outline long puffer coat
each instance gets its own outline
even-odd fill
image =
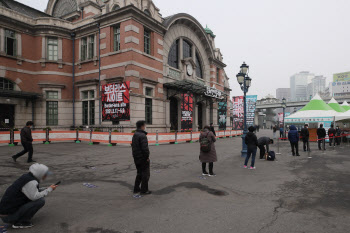
[[[201,142],[202,139],[206,137],[208,137],[209,141],[211,145],[211,150],[208,152],[203,152],[201,149],[200,151],[199,160],[203,163],[217,162],[217,156],[215,146],[216,138],[214,134],[210,131],[207,129],[206,129],[202,132],[201,132],[199,140]]]

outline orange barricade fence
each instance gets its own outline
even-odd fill
[[[60,131],[37,130],[32,131],[33,142],[42,142],[46,144],[57,142],[71,142],[80,141],[92,143],[115,144],[131,144],[132,140],[133,133],[109,132],[78,131],[74,130]],[[184,132],[158,133],[149,133],[147,136],[150,144],[160,144],[184,142],[191,142],[198,141],[200,136],[200,132]],[[20,131],[0,131],[0,145],[12,144],[18,144],[20,141]],[[239,130],[220,130],[216,132],[218,138],[225,138],[239,136],[243,134],[243,131]]]

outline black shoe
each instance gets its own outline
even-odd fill
[[[29,223],[17,223],[12,225],[12,228],[17,229],[21,229],[30,228],[34,226],[32,223],[28,222]]]
[[[14,156],[12,156],[13,161],[16,163],[16,159],[18,159]]]
[[[216,176],[216,174],[212,172],[213,173],[209,173],[210,178],[212,176]]]
[[[208,176],[210,174],[207,172],[202,172],[202,176]]]
[[[298,153],[296,156],[300,156]]]
[[[148,195],[152,194],[152,191],[148,191],[146,192],[142,192],[139,194],[144,195]]]
[[[37,161],[33,160],[28,160],[27,163],[35,163]]]

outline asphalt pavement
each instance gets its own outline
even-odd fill
[[[240,155],[242,142],[240,138],[219,139],[216,144],[218,162],[214,164],[215,177],[202,177],[198,143],[184,143],[176,145],[151,146],[151,179],[149,185],[154,194],[138,198],[133,198],[132,189],[136,172],[131,153],[131,148],[124,146],[109,147],[105,145],[95,145],[67,143],[57,143],[48,145],[34,144],[34,159],[50,167],[54,173],[42,186],[62,181],[61,185],[46,198],[46,204],[33,219],[34,228],[23,230],[8,229],[8,232],[34,233],[38,232],[49,233],[154,233],[224,233],[228,232],[243,233],[338,233],[350,232],[350,145],[344,145],[334,148],[329,148],[324,152],[318,150],[315,143],[311,143],[310,159],[307,152],[301,152],[301,157],[293,157],[288,142],[280,142],[280,153],[274,162],[256,159],[256,170],[243,169],[244,160]],[[15,165],[9,157],[21,150],[22,146],[10,147],[0,147],[0,197],[10,184],[29,168],[25,157],[20,158]],[[272,136],[272,130],[261,130],[257,136]],[[277,151],[276,142],[270,149]]]

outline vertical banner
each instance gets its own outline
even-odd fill
[[[283,113],[278,113],[278,120],[280,123],[281,125],[283,122]]]
[[[233,129],[238,130],[243,130],[244,114],[243,97],[244,96],[234,96],[233,99]]]
[[[247,119],[246,117],[247,123],[247,127],[255,125],[254,124],[255,112],[257,99],[257,95],[248,95],[246,96],[247,106]]]
[[[218,117],[219,129],[222,130],[226,130],[227,111],[227,102],[218,102]]]
[[[129,93],[130,89],[130,81],[122,83],[118,83],[108,84],[102,86],[102,120],[105,121],[130,121],[130,97]]]
[[[192,130],[193,116],[193,94],[188,94],[186,93],[182,94],[181,114],[181,130],[184,131],[188,130]]]

